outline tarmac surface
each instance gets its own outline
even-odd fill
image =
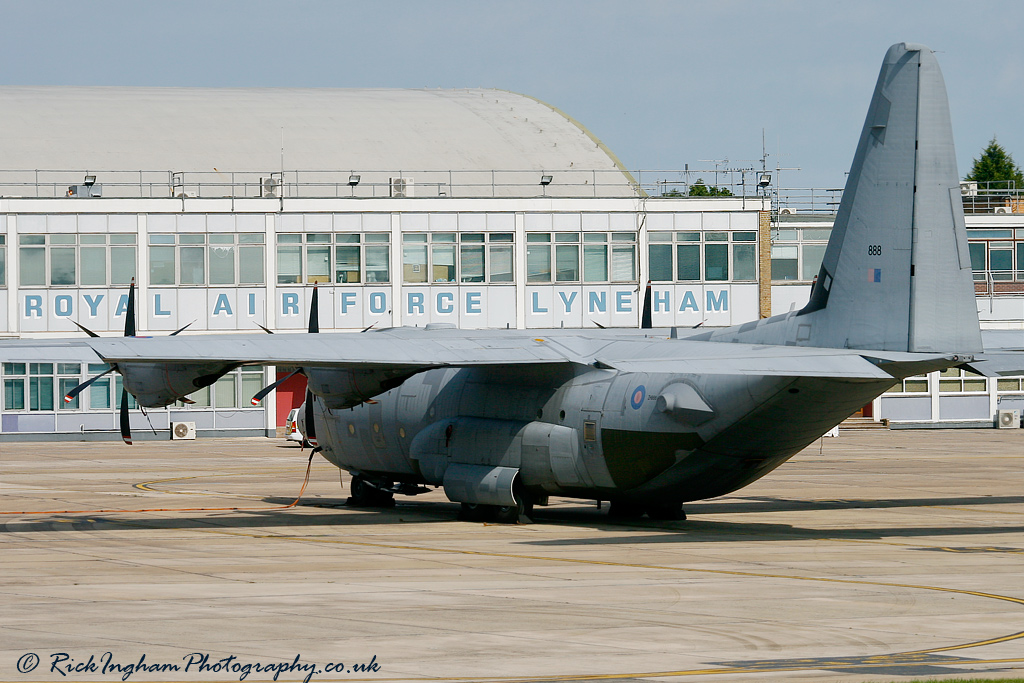
[[[848,431],[815,445],[750,487],[725,497],[687,505],[689,521],[614,523],[592,503],[557,498],[536,513],[534,524],[506,526],[456,521],[457,508],[439,490],[383,510],[346,508],[336,469],[317,456],[301,503],[286,509],[301,487],[308,453],[279,439],[215,439],[159,443],[0,443],[0,680],[69,681],[246,681],[455,681],[896,681],[919,677],[1024,677],[1024,430],[976,430]]]

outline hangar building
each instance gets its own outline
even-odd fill
[[[449,323],[469,328],[635,326],[639,320],[639,282],[653,280],[656,326],[726,326],[784,310],[804,297],[831,228],[828,215],[779,216],[779,202],[757,194],[754,176],[741,173],[730,197],[666,196],[671,183],[687,187],[696,179],[678,172],[631,173],[583,126],[558,110],[527,96],[496,90],[402,90],[1,87],[2,165],[0,172],[0,335],[41,338],[80,334],[75,323],[114,336],[123,330],[128,283],[135,277],[139,293],[139,328],[165,335],[189,323],[189,331],[299,331],[305,327],[312,283],[321,286],[320,328],[339,331],[381,326]],[[115,438],[119,377],[108,375],[68,405],[59,399],[71,386],[105,368],[91,357],[57,358],[43,345],[3,365],[0,438]],[[191,397],[197,402],[132,416],[138,437],[149,427],[163,439],[174,422],[194,423],[201,434],[272,434],[303,393],[298,382],[286,386],[254,408],[248,399],[278,371],[241,368]],[[992,325],[1024,328],[1024,314],[1013,313],[1024,297],[1002,293]],[[1011,243],[1024,244],[1024,223],[1013,213],[997,218],[1010,225]],[[984,379],[988,404],[1015,397]],[[1024,281],[1024,251],[1013,256],[1012,277]],[[923,417],[927,423],[948,420],[946,411]],[[790,226],[790,218],[809,218],[812,222]]]

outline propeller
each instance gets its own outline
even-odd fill
[[[643,329],[649,329],[653,328],[652,319],[651,297],[652,293],[650,280],[648,281],[645,292],[644,297],[640,328]]]
[[[129,291],[125,317],[124,337],[136,337],[136,318],[135,281],[132,277]],[[127,445],[132,445],[128,407],[128,392],[122,381],[122,389],[120,403],[120,430],[122,438]],[[107,370],[80,383],[70,390],[64,397],[65,403],[70,403],[83,391],[99,379],[118,369],[115,363]],[[74,324],[91,337],[100,337],[95,333],[76,322]],[[172,336],[177,334],[193,323],[190,324],[174,332]]]
[[[315,433],[315,426],[313,418],[313,394],[307,386],[304,402],[305,410],[304,415],[306,431],[305,439],[316,448],[318,445]],[[320,332],[319,321],[318,288],[315,282],[311,298],[308,326],[308,333],[313,334]],[[251,402],[255,407],[264,398],[280,385],[297,374],[305,374],[304,369],[300,367],[284,377],[265,387],[252,397]],[[257,323],[259,327],[269,334],[274,333],[270,330]]]

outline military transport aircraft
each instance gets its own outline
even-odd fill
[[[144,406],[168,406],[242,364],[299,366],[308,379],[303,429],[327,460],[351,474],[351,503],[371,506],[392,504],[395,494],[414,495],[438,486],[471,517],[515,521],[552,495],[608,501],[617,515],[683,519],[683,502],[731,493],[765,475],[904,377],[966,364],[984,374],[1021,370],[1005,357],[984,359],[945,88],[933,51],[922,45],[893,45],[885,56],[825,256],[808,304],[801,310],[715,331],[595,330],[478,330],[401,328],[320,334],[314,313],[308,334],[187,335],[135,338],[133,319],[127,337],[80,339],[124,377],[124,387]],[[122,433],[129,442],[126,393],[122,396]]]

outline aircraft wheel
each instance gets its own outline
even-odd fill
[[[609,508],[609,518],[626,520],[631,519],[638,519],[642,517],[646,511],[642,505],[624,501],[611,501]]]
[[[350,484],[351,495],[346,504],[355,507],[393,507],[395,503],[393,494],[389,492],[381,490],[369,484],[367,480],[360,476],[354,476]]]
[[[647,507],[647,513],[650,519],[672,521],[682,521],[686,520],[686,514],[680,502],[676,504],[672,504],[652,505]]]
[[[488,506],[484,506],[477,504],[465,502],[461,504],[461,509],[458,518],[461,521],[469,521],[474,522],[485,521],[485,513]]]

